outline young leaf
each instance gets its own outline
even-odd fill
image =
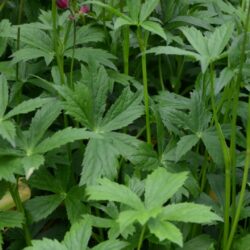
[[[4,75],[2,73],[0,76],[0,97],[1,95],[0,102],[0,119],[2,118],[4,114],[8,104],[8,84],[6,79]]]
[[[19,228],[21,227],[23,222],[24,222],[24,217],[22,213],[15,211],[0,211],[0,230],[4,229],[6,227],[10,228],[19,227]]]
[[[173,224],[169,222],[165,221],[160,221],[156,219],[151,219],[148,224],[149,229],[151,233],[155,235],[160,241],[166,240],[166,239],[174,243],[175,243],[181,247],[183,246],[183,238],[181,233],[179,229]]]
[[[122,203],[131,207],[137,210],[143,210],[144,206],[139,197],[134,193],[127,187],[111,181],[107,179],[103,179],[99,181],[100,184],[95,186],[91,186],[87,187],[87,191],[86,191],[89,197],[89,200],[103,200],[114,201]]]
[[[32,242],[32,246],[24,248],[24,250],[56,250],[68,250],[67,248],[56,240],[53,240],[45,238],[41,240],[33,240]]]
[[[151,174],[146,178],[145,189],[145,205],[147,209],[150,209],[162,206],[165,202],[173,196],[184,183],[187,178],[187,172],[177,173],[171,173],[167,172],[164,168],[158,168]]]
[[[154,10],[157,6],[159,4],[159,0],[148,0],[144,2],[141,8],[139,21],[142,22],[146,20]]]
[[[76,223],[71,227],[69,232],[67,232],[62,243],[64,244],[67,249],[68,250],[78,250],[87,249],[88,243],[90,237],[92,232],[91,223],[90,219],[87,217],[84,218],[86,219],[83,219]]]
[[[134,22],[138,23],[139,15],[141,8],[141,0],[126,0],[127,6],[129,11],[129,15],[132,19]]]
[[[164,208],[163,209],[162,213],[160,216],[161,219],[171,221],[189,222],[194,223],[211,223],[217,221],[222,221],[222,220],[219,216],[212,212],[210,207],[203,205],[191,203],[181,203],[177,204],[173,204],[169,205]]]
[[[191,134],[193,135],[188,135],[181,137],[182,138],[178,141],[176,151],[176,161],[179,161],[183,155],[185,155],[188,151],[192,149],[192,147],[196,145],[200,139],[197,135],[195,135]]]
[[[27,201],[25,205],[27,210],[29,211],[31,215],[34,222],[36,222],[47,217],[49,215],[59,206],[64,199],[65,198],[63,195],[57,194],[56,195],[38,196],[32,199]]]
[[[135,25],[137,24],[131,19],[131,20],[124,19],[123,17],[118,17],[115,21],[114,26],[114,30],[116,30],[121,27],[125,25],[130,25],[128,26]]]

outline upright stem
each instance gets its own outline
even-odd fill
[[[9,188],[10,192],[11,195],[18,211],[23,214],[24,218],[25,218],[25,222],[23,224],[23,229],[25,237],[26,243],[29,246],[33,245],[31,243],[32,238],[27,223],[26,214],[20,197],[18,189],[18,183],[16,184],[10,184]]]
[[[146,53],[146,39],[142,37],[142,33],[140,27],[138,27],[137,30],[137,35],[141,53],[142,69],[143,78],[144,96],[145,115],[146,117],[146,131],[147,143],[150,144],[151,144],[151,131],[150,127],[149,110],[149,99],[148,90],[147,71]]]
[[[124,70],[124,74],[129,75],[129,50],[130,46],[128,45],[130,45],[129,40],[129,26],[125,26],[125,28],[124,26],[122,30],[123,36],[123,56]]]
[[[53,34],[54,50],[56,54],[57,65],[58,65],[60,76],[61,82],[64,86],[65,81],[64,80],[64,74],[63,63],[61,59],[61,56],[58,49],[58,43],[57,26],[57,13],[56,0],[52,0],[52,12],[53,30]]]
[[[71,60],[70,75],[70,87],[73,88],[73,78],[74,62],[75,53],[76,39],[76,22],[74,19],[73,24],[73,41],[72,56]]]
[[[162,57],[160,54],[158,57],[158,64],[159,78],[160,82],[161,90],[165,90],[163,78],[162,67]]]
[[[141,232],[138,244],[137,249],[138,250],[140,250],[143,242],[145,232],[146,226],[147,225],[144,225]]]
[[[224,249],[227,242],[229,231],[230,224],[229,223],[229,211],[230,207],[231,191],[231,162],[230,153],[228,148],[220,125],[218,120],[214,93],[214,71],[213,66],[214,65],[210,64],[210,68],[211,88],[211,100],[213,112],[213,119],[215,123],[216,130],[219,138],[223,154],[224,161],[225,167],[225,195],[224,216],[224,221],[223,242],[223,249]]]
[[[234,97],[233,101],[232,116],[232,121],[231,125],[232,125],[231,135],[230,148],[230,152],[232,159],[232,209],[233,221],[234,219],[236,204],[236,141],[237,121],[237,114],[239,98],[241,81],[242,81],[242,74],[243,66],[245,59],[245,53],[247,41],[247,37],[248,27],[250,16],[250,6],[248,6],[248,9],[247,16],[245,24],[244,35],[242,45],[240,58],[241,58],[238,72],[236,81],[234,85],[233,86]]]

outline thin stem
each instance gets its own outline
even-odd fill
[[[140,250],[143,242],[145,232],[146,226],[147,225],[144,225],[141,232],[138,244],[137,249],[138,250]]]
[[[225,196],[224,217],[224,221],[223,242],[223,246],[225,247],[227,240],[229,232],[230,223],[229,222],[229,211],[230,207],[231,191],[231,160],[229,150],[226,143],[221,127],[218,121],[216,106],[215,102],[214,89],[214,71],[213,66],[214,65],[210,64],[210,68],[211,88],[211,100],[213,112],[213,119],[215,123],[216,130],[219,138],[223,154],[224,161],[225,167]]]
[[[151,131],[150,127],[149,110],[149,99],[148,88],[147,73],[147,69],[146,52],[145,54],[146,48],[146,41],[145,37],[143,40],[142,33],[140,27],[138,27],[137,30],[137,35],[141,53],[142,69],[144,93],[144,104],[145,108],[146,124],[146,131],[147,143],[150,144],[151,144]]]
[[[124,26],[122,30],[123,36],[123,55],[124,69],[124,73],[127,75],[129,75],[129,51],[130,47],[129,36],[129,26],[125,26],[125,28]]]
[[[165,90],[163,78],[162,67],[162,58],[160,54],[158,57],[158,64],[159,78],[160,82],[161,90]]]
[[[25,219],[25,222],[23,224],[23,229],[25,237],[25,239],[27,246],[31,246],[32,245],[31,242],[32,239],[31,234],[29,230],[29,228],[27,224],[26,214],[20,197],[18,189],[18,183],[16,184],[10,184],[9,188],[12,198],[15,203],[17,210],[21,213],[22,213]]]
[[[231,246],[237,227],[241,212],[243,205],[245,194],[246,187],[248,180],[248,175],[250,163],[250,98],[249,96],[248,107],[247,127],[247,136],[246,141],[247,139],[246,158],[244,168],[243,177],[240,194],[236,211],[235,217],[233,221],[231,230],[227,243],[225,250],[230,250]]]
[[[250,17],[250,7],[248,7],[248,11],[245,25],[243,41],[242,45],[240,59],[241,57],[239,68],[235,85],[233,85],[233,90],[232,92],[234,93],[233,102],[232,116],[232,120],[231,127],[232,125],[231,135],[230,148],[230,152],[232,159],[232,194],[233,192],[232,199],[232,208],[233,220],[234,218],[236,203],[236,152],[236,141],[237,121],[237,114],[239,99],[241,80],[242,82],[242,74],[243,66],[245,59],[245,53],[247,41],[247,37],[248,25]]]
[[[64,76],[63,63],[61,59],[61,56],[58,49],[58,42],[57,25],[57,13],[56,4],[56,0],[52,0],[52,14],[53,28],[53,32],[54,50],[55,50],[57,63],[59,70],[61,82],[64,86],[65,81],[64,80]]]
[[[74,62],[75,53],[76,41],[76,22],[74,19],[73,24],[73,41],[72,56],[71,60],[70,75],[70,87],[73,88],[73,78]]]

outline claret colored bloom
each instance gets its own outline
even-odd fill
[[[81,14],[85,14],[89,12],[90,11],[89,6],[85,5],[84,5],[82,6],[81,7],[79,13]]]
[[[69,6],[69,0],[57,0],[56,3],[58,8],[65,9],[67,9]]]

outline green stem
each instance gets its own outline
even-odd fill
[[[124,26],[122,30],[123,36],[123,55],[124,69],[124,73],[127,75],[129,75],[129,51],[130,47],[129,36],[129,26],[125,26],[125,28]]]
[[[63,63],[61,59],[61,56],[58,49],[58,42],[57,25],[57,13],[56,0],[52,0],[52,12],[53,30],[53,34],[54,50],[56,54],[57,65],[58,65],[60,76],[61,82],[64,86],[65,81],[64,80],[64,74]]]
[[[29,228],[27,224],[26,214],[20,197],[18,189],[18,184],[10,184],[9,188],[12,198],[15,203],[17,210],[18,211],[23,214],[24,218],[25,218],[25,222],[23,224],[23,229],[25,237],[25,239],[27,246],[31,246],[32,245],[31,242],[32,239],[31,234],[29,230]]]
[[[142,37],[142,33],[140,27],[138,27],[137,30],[137,36],[140,48],[141,53],[142,69],[144,93],[144,104],[145,108],[146,124],[146,131],[147,143],[150,144],[151,144],[151,131],[150,126],[149,107],[149,100],[148,87],[147,74],[147,70],[146,51],[146,39]]]
[[[234,93],[233,102],[232,116],[232,120],[231,127],[232,125],[231,135],[230,148],[230,152],[232,159],[232,195],[232,209],[233,219],[234,221],[234,217],[236,205],[236,141],[237,121],[237,114],[239,99],[241,80],[242,82],[242,74],[243,66],[245,59],[245,53],[247,41],[247,37],[248,25],[250,17],[250,7],[248,7],[248,9],[246,21],[245,25],[244,34],[242,45],[240,58],[241,58],[238,72],[236,81],[232,91]]]
[[[162,90],[164,91],[165,90],[163,78],[162,67],[162,58],[160,54],[158,57],[158,65],[159,77],[161,89]]]
[[[228,237],[230,224],[229,221],[229,211],[230,207],[231,191],[231,162],[230,153],[228,148],[220,125],[218,121],[216,106],[215,102],[214,89],[214,71],[213,66],[214,65],[210,64],[210,68],[211,88],[211,100],[213,112],[213,119],[215,123],[216,130],[218,135],[222,150],[223,154],[224,161],[225,167],[225,196],[224,217],[224,221],[223,242],[223,246],[225,247]]]
[[[241,212],[243,205],[245,194],[246,187],[248,180],[248,175],[250,163],[250,98],[249,96],[248,107],[247,127],[247,136],[246,140],[247,140],[246,154],[246,158],[244,168],[243,177],[240,194],[236,211],[235,217],[233,221],[232,226],[228,240],[226,246],[225,250],[230,250],[231,246],[237,227]]]
[[[71,60],[70,75],[70,87],[73,88],[73,78],[74,62],[75,53],[76,41],[76,22],[74,19],[73,24],[73,41],[72,56]]]
[[[138,244],[137,249],[138,250],[140,250],[143,242],[145,232],[146,226],[147,225],[144,225],[141,232]]]

